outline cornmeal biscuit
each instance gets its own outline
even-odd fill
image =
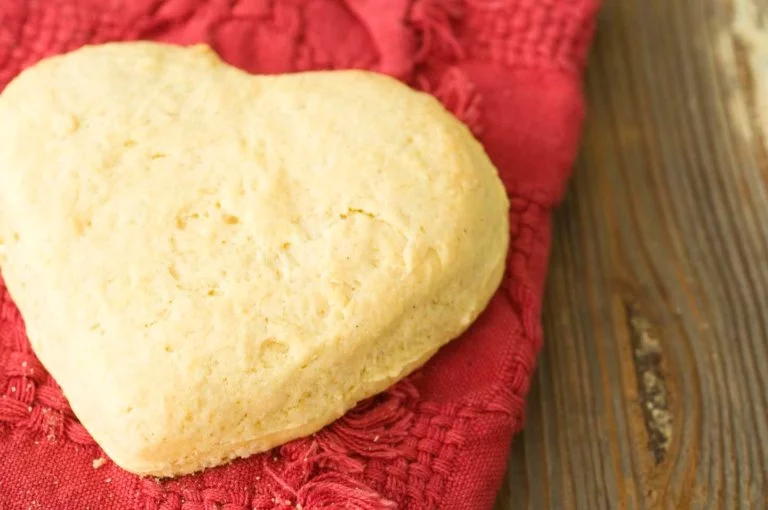
[[[167,476],[188,473],[258,452],[321,429],[365,398],[383,390],[424,363],[444,344],[461,334],[485,307],[502,279],[508,242],[508,201],[496,170],[469,131],[431,96],[414,91],[390,78],[363,71],[316,72],[276,76],[253,76],[225,64],[205,46],[185,48],[153,43],[116,43],[85,48],[44,61],[22,73],[0,96],[0,265],[7,287],[22,313],[34,351],[61,386],[79,420],[116,464],[134,473]]]

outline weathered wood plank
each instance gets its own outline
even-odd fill
[[[525,509],[768,508],[768,143],[768,3],[763,0],[700,0],[692,3],[661,0],[606,0],[587,79],[587,96],[590,109],[583,148],[569,195],[558,213],[544,315],[546,343],[530,399],[526,433],[515,441],[505,486],[500,494],[496,510]]]

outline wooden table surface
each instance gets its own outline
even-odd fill
[[[496,509],[653,509],[657,508],[768,509],[768,86],[768,0],[605,0],[585,87],[589,110],[582,148],[568,198],[557,213],[544,316],[545,345],[529,402],[525,433],[514,441],[509,470]]]

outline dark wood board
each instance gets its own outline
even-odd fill
[[[495,510],[577,509],[582,510],[680,508],[709,509],[768,509],[768,143],[768,0],[605,0],[585,82],[589,112],[582,149],[567,198],[557,213],[543,319],[545,343],[528,406],[526,431],[513,442],[509,470]]]

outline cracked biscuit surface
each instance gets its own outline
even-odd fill
[[[365,398],[383,390],[425,362],[441,346],[462,333],[482,311],[501,281],[508,242],[507,198],[494,166],[469,131],[434,99],[386,77],[363,71],[318,72],[276,76],[251,76],[223,63],[206,47],[183,48],[152,43],[115,43],[85,48],[44,61],[23,73],[0,94],[0,267],[8,289],[22,312],[35,353],[61,386],[79,420],[117,465],[135,473],[168,476],[191,472],[255,453],[320,429]]]

